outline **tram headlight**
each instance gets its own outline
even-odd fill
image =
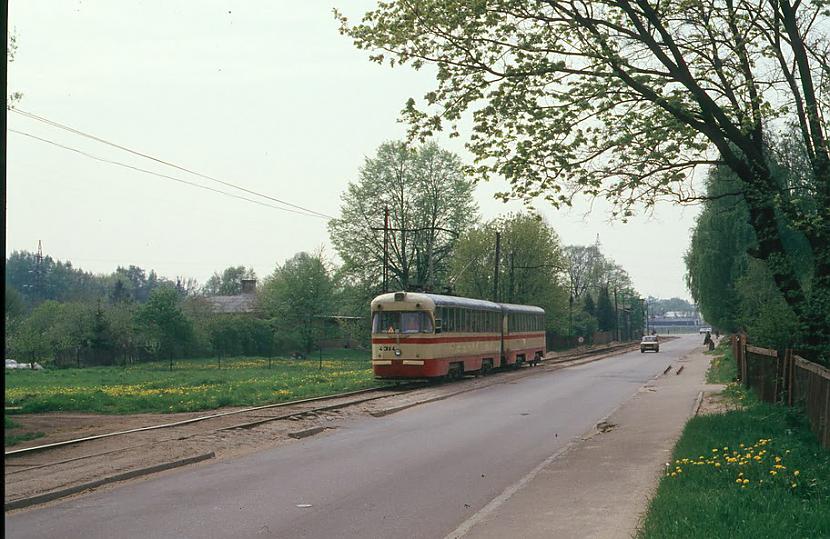
[[[401,350],[399,349],[395,349],[394,352],[395,356],[398,356],[398,358],[401,354]]]

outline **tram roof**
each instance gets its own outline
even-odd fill
[[[489,301],[456,296],[441,295],[437,294],[416,292],[406,292],[406,301],[417,301],[424,298],[433,302],[435,306],[442,307],[453,307],[495,311],[512,313],[535,314],[543,314],[546,312],[542,308],[535,306],[511,304],[497,303]],[[377,297],[372,303],[380,301],[392,301],[394,298],[394,293],[388,293]]]
[[[545,310],[540,307],[536,306],[527,305],[507,304],[503,303],[499,305],[504,309],[505,312],[511,313],[534,314],[545,314]]]

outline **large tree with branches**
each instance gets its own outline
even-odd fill
[[[450,256],[457,237],[477,221],[477,207],[472,198],[473,184],[464,174],[460,158],[432,143],[417,147],[411,147],[401,142],[388,142],[379,147],[376,156],[366,159],[356,182],[351,182],[342,196],[341,216],[329,222],[331,240],[344,262],[343,273],[358,281],[376,286],[381,283],[385,243],[390,289],[439,289],[444,285]],[[384,232],[385,211],[388,211],[387,232]]]
[[[811,344],[828,343],[830,303],[830,154],[826,135],[830,79],[827,0],[537,0],[395,0],[382,2],[354,26],[340,14],[341,28],[361,48],[373,51],[374,62],[437,67],[437,86],[419,103],[411,99],[403,110],[414,135],[424,137],[447,127],[455,136],[466,111],[474,123],[467,146],[477,158],[474,169],[480,179],[499,174],[509,181],[511,189],[500,196],[531,200],[541,196],[556,206],[569,204],[577,193],[609,198],[622,219],[663,199],[686,203],[707,198],[694,189],[694,170],[701,166],[726,165],[739,177],[735,189],[718,195],[744,199],[757,240],[749,254],[765,262],[785,300],[804,325]],[[773,129],[793,123],[811,173],[798,181],[782,181],[774,175],[768,140]],[[814,270],[808,279],[800,279],[779,235],[781,219],[804,236],[812,248]]]

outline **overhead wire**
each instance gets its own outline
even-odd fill
[[[25,132],[10,128],[8,131],[28,137],[87,157],[94,160],[148,174],[220,194],[249,202],[263,206],[310,217],[327,218],[315,213],[309,213],[289,208],[278,206],[232,193],[207,186],[197,183],[153,171],[118,161],[103,158],[75,148],[44,138]]]
[[[9,110],[23,116],[95,141],[150,160],[217,183],[294,208],[303,212],[327,219],[336,219],[333,216],[283,200],[273,196],[255,191],[215,177],[195,171],[174,163],[116,143],[41,116],[14,107]]]

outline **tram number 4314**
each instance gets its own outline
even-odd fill
[[[387,345],[385,346],[380,346],[379,349],[381,351],[392,351],[394,352],[399,350],[400,349],[394,346]]]

